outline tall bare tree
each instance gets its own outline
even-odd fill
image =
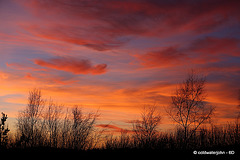
[[[213,114],[214,108],[212,105],[207,104],[207,102],[205,102],[207,96],[205,91],[206,79],[205,77],[197,73],[193,70],[188,74],[188,75],[186,79],[183,83],[179,85],[174,94],[171,98],[172,99],[172,103],[171,104],[166,110],[168,114],[171,118],[173,120],[181,126],[183,127],[184,131],[184,138],[185,142],[189,137],[191,137],[194,131],[196,131],[199,126],[211,118],[212,114]],[[188,134],[190,127],[192,131]]]
[[[30,147],[38,145],[43,142],[42,140],[43,136],[41,135],[44,128],[41,121],[42,113],[43,110],[45,105],[45,101],[42,97],[41,91],[38,89],[33,89],[33,90],[29,92],[28,103],[28,104],[25,109],[19,112],[17,120],[17,129],[18,133],[21,143],[24,143],[25,146],[29,146]]]
[[[151,147],[152,143],[156,137],[157,135],[157,127],[161,121],[162,117],[161,118],[160,112],[157,111],[156,106],[144,106],[144,107],[141,113],[141,119],[139,120],[135,120],[133,123],[133,128],[134,136],[138,143],[139,143],[140,147]]]

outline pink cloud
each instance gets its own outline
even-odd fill
[[[180,42],[180,44],[176,46],[162,47],[154,51],[150,51],[141,55],[135,55],[143,66],[148,68],[155,67],[159,68],[166,67],[171,67],[180,66],[188,64],[204,64],[203,68],[207,67],[209,63],[217,63],[222,61],[227,56],[234,56],[239,57],[240,49],[240,40],[235,38],[223,38],[209,37],[205,37],[207,38],[198,39],[188,43],[190,44]],[[225,71],[229,67],[233,66],[225,66]]]
[[[36,59],[34,61],[35,64],[45,67],[53,69],[60,70],[73,73],[76,74],[94,74],[92,75],[102,74],[106,72],[107,65],[105,64],[100,64],[93,66],[91,62],[89,60],[83,59],[76,59],[68,57],[62,58],[64,57],[60,57],[58,58],[53,58],[47,61],[46,60]]]
[[[24,26],[24,30],[25,29],[34,35],[41,38],[60,41],[72,44],[80,45],[99,51],[103,51],[119,47],[123,42],[115,40],[115,39],[110,36],[106,35],[100,35],[95,33],[94,29],[75,26],[70,26],[58,24],[59,25],[50,25],[46,27],[43,27],[39,25]]]
[[[146,53],[142,55],[137,55],[137,56],[143,65],[147,67],[166,67],[177,66],[181,64],[184,64],[185,60],[188,59],[188,56],[183,52],[177,49],[180,49],[176,47],[164,47],[160,49],[161,50]]]
[[[158,37],[159,35],[164,36],[170,36],[187,32],[198,34],[212,31],[231,22],[232,23],[239,21],[240,13],[240,1],[232,0],[227,1],[223,0],[202,1],[198,1],[195,3],[187,0],[179,1],[161,1],[151,0],[147,1],[143,0],[137,1],[123,1],[125,2],[104,0],[100,3],[96,1],[81,1],[54,0],[50,1],[31,1],[19,2],[22,4],[33,14],[42,20],[23,27],[36,36],[85,46],[94,50],[103,51],[116,48],[125,44],[130,39],[129,36],[145,36]],[[128,38],[122,38],[128,35]]]
[[[34,81],[38,83],[39,84],[44,84],[61,85],[69,85],[75,83],[75,85],[78,81],[78,80],[74,78],[71,78],[67,77],[69,78],[58,76],[53,76],[49,74],[36,74],[33,76],[34,75],[30,73],[26,73],[26,76],[25,74],[24,79]]]

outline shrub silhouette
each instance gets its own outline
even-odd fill
[[[161,120],[161,116],[159,112],[157,112],[156,107],[157,106],[145,106],[142,111],[140,120],[136,120],[132,123],[133,125],[133,130],[134,134],[133,135],[140,148],[151,148],[154,143],[157,137],[157,127]]]
[[[7,144],[8,140],[8,133],[10,130],[9,131],[8,126],[6,129],[6,125],[5,123],[8,117],[7,116],[7,115],[2,112],[2,116],[0,126],[0,148],[5,148]]]

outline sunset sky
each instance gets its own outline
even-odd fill
[[[234,0],[48,0],[0,0],[0,111],[7,113],[12,121],[17,115],[18,111],[26,107],[28,92],[35,87],[41,89],[44,97],[51,98],[58,103],[71,107],[76,104],[82,105],[86,110],[99,110],[101,114],[99,125],[109,124],[109,128],[115,129],[126,128],[130,125],[129,121],[137,118],[141,107],[147,104],[156,105],[163,115],[162,126],[167,128],[172,122],[167,116],[164,110],[170,103],[170,97],[176,89],[177,84],[184,80],[188,71],[193,68],[207,76],[206,89],[208,96],[206,101],[216,106],[215,119],[216,123],[231,121],[236,117],[238,101],[238,91],[240,87],[240,0]]]

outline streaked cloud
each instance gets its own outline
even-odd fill
[[[130,130],[121,128],[114,125],[106,124],[98,124],[100,125],[96,125],[96,127],[108,129],[113,130],[108,132],[123,132],[128,133],[133,131]]]
[[[180,49],[176,47],[165,47],[158,51],[149,52],[139,56],[137,56],[140,60],[144,66],[155,67],[168,67],[182,65],[186,62],[187,59],[189,59],[187,55],[183,52],[177,49]]]
[[[56,58],[53,58],[49,60],[45,61],[47,60],[35,59],[34,62],[36,64],[45,67],[53,69],[65,71],[70,72],[76,74],[102,74],[106,72],[107,65],[105,64],[98,64],[94,66],[93,66],[89,60],[83,59],[76,59],[68,57],[60,57]]]

